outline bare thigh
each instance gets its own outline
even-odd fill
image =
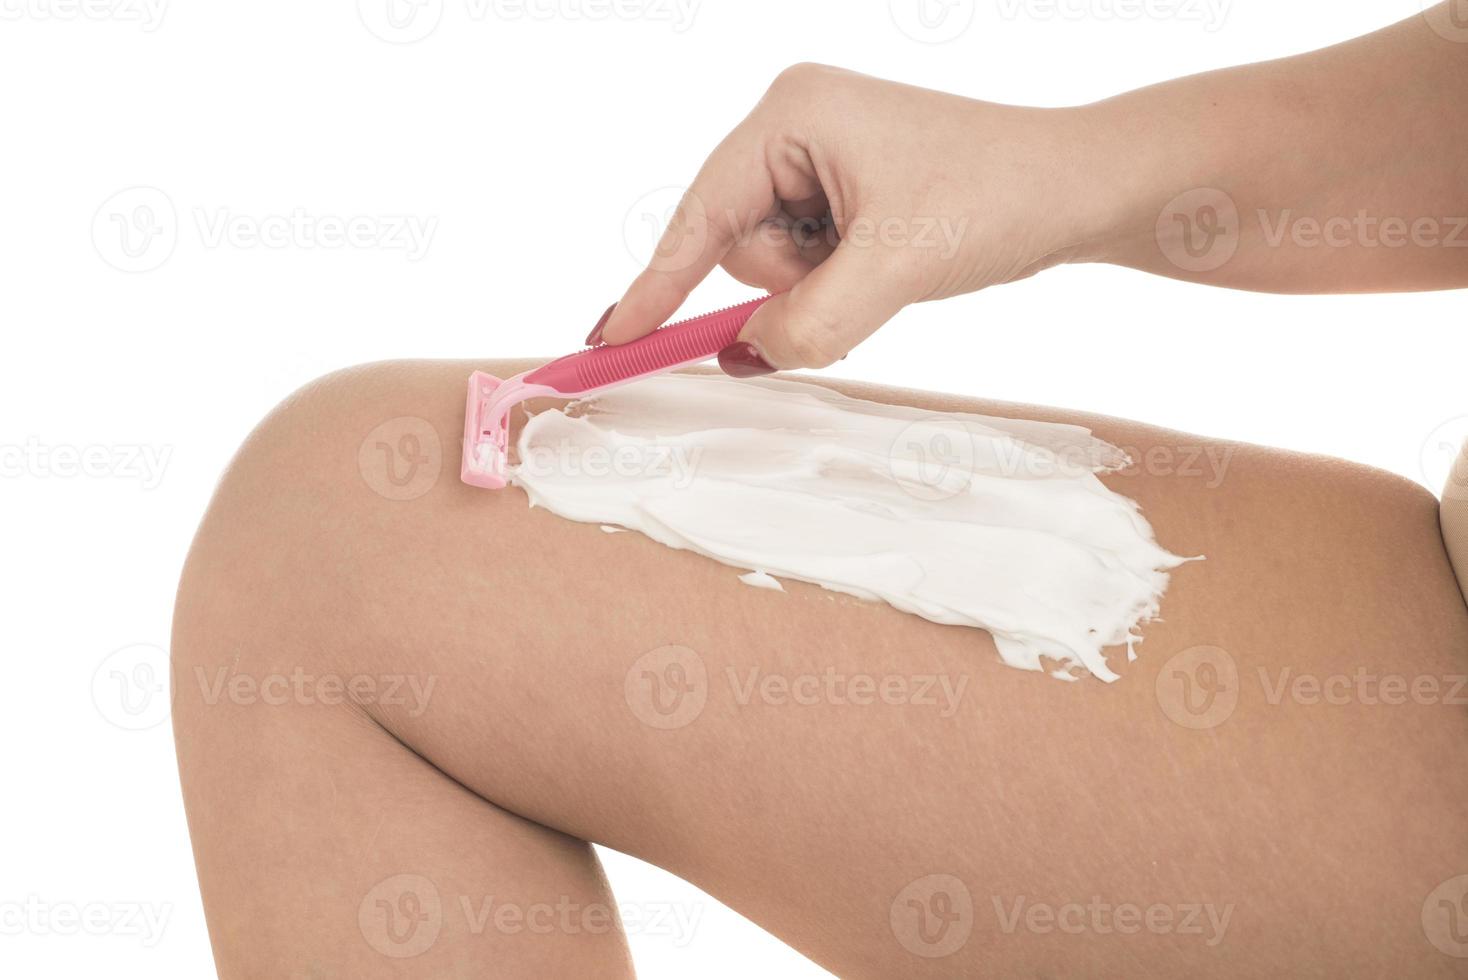
[[[247,443],[212,503],[185,572],[174,638],[181,766],[214,943],[257,942],[272,886],[315,901],[311,933],[279,926],[282,946],[313,945],[321,976],[334,975],[328,933],[361,945],[358,899],[387,876],[420,873],[443,895],[482,895],[503,866],[477,855],[498,849],[550,878],[521,892],[606,900],[590,852],[556,852],[598,841],[686,877],[843,977],[1057,974],[1271,976],[1309,965],[1328,975],[1448,974],[1467,865],[1468,745],[1468,615],[1443,551],[1433,497],[1402,479],[1329,460],[1207,440],[1129,422],[944,396],[837,384],[853,394],[931,408],[1082,422],[1143,462],[1107,482],[1140,503],[1164,547],[1208,559],[1179,568],[1133,664],[1112,650],[1121,681],[1068,683],[1002,666],[986,633],[933,623],[793,582],[781,593],[745,587],[734,570],[631,534],[610,534],[529,508],[521,491],[471,491],[456,480],[464,382],[472,366],[504,375],[524,365],[417,362],[373,366],[329,377],[281,408]],[[303,665],[312,677],[415,678],[431,698],[361,689],[336,709],[210,709],[199,675],[264,676]],[[347,780],[357,789],[351,828],[408,807],[438,833],[343,838],[317,826],[298,838],[279,822],[305,796],[326,807]],[[579,937],[575,956],[621,956],[619,936]],[[449,936],[432,953],[471,956]]]

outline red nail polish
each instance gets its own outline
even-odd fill
[[[593,329],[587,337],[585,343],[589,347],[596,346],[602,342],[602,337],[603,331],[618,303],[613,303],[604,313],[598,321]]]
[[[731,345],[720,352],[718,356],[718,362],[722,370],[731,377],[740,378],[752,378],[773,373],[777,370],[763,359],[756,348],[750,343],[741,341]]]

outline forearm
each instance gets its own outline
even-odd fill
[[[1027,109],[954,96],[819,65],[792,65],[705,161],[648,264],[588,342],[627,343],[665,323],[714,267],[773,294],[720,357],[725,370],[738,376],[832,365],[908,304],[960,295],[1027,277],[1064,261],[1102,261],[1217,285],[1280,292],[1388,291],[1468,286],[1468,37],[1443,6],[1368,37],[1295,58],[1190,77],[1075,109]]]
[[[1082,193],[1113,202],[1074,253],[1076,259],[1111,262],[1178,278],[1248,289],[1285,292],[1358,292],[1468,287],[1468,99],[1468,44],[1448,41],[1419,16],[1374,34],[1320,52],[1181,79],[1134,92],[1077,110],[1073,120],[1098,161]]]

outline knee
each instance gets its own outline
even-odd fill
[[[201,525],[195,548],[221,537],[238,546],[273,535],[344,530],[338,515],[456,491],[466,380],[476,365],[466,362],[386,361],[349,368],[319,378],[289,396],[267,415],[246,438],[223,475]],[[490,370],[515,366],[490,364]]]
[[[446,463],[456,463],[465,383],[470,368],[446,362],[386,361],[344,369],[310,382],[280,403],[250,433],[227,468],[204,521],[206,531],[223,514],[237,518],[241,509],[272,524],[289,518],[295,508],[315,512],[347,503],[358,489],[389,500],[435,489],[437,481],[422,485],[421,475],[446,472]],[[381,450],[405,452],[408,457],[383,480],[369,464]],[[414,479],[404,479],[404,470],[412,470]]]
[[[319,532],[332,527],[330,516],[351,500],[356,459],[352,445],[363,442],[377,421],[410,414],[391,394],[401,387],[402,363],[384,362],[339,371],[311,382],[282,401],[248,435],[222,474],[196,535],[185,574],[185,586],[192,584],[188,572],[195,566],[226,558],[220,564],[235,567],[245,561],[288,548],[289,537],[305,534],[312,538],[301,545],[319,545]],[[434,437],[441,451],[443,440],[437,432]]]
[[[472,366],[450,362],[384,362],[343,370],[314,381],[283,401],[248,436],[223,475],[196,534],[182,573],[175,609],[173,645],[175,665],[231,657],[247,644],[259,658],[272,644],[277,652],[294,649],[290,663],[332,648],[373,614],[363,606],[381,585],[382,555],[407,546],[415,523],[442,509],[445,498],[463,492],[457,477],[465,382]]]

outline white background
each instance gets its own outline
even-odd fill
[[[996,100],[1052,106],[1087,101],[1168,77],[1321,47],[1419,12],[1419,1],[1208,0],[1150,0],[1152,14],[1125,17],[1137,0],[956,1],[933,33],[913,28],[917,0],[617,0],[524,0],[539,16],[474,0],[426,0],[403,34],[385,26],[385,0],[202,2],[83,0],[0,0],[0,221],[0,415],[7,465],[0,477],[1,582],[6,644],[0,861],[0,971],[9,976],[200,977],[212,970],[159,683],[177,571],[215,478],[252,423],[297,385],[336,367],[382,358],[536,355],[569,352],[630,279],[681,185],[784,65],[809,59]],[[1112,268],[1061,269],[1025,283],[909,311],[839,366],[847,377],[1106,412],[1204,433],[1338,455],[1436,484],[1465,425],[1463,295],[1276,297],[1207,290]],[[644,977],[823,976],[748,923],[661,871],[606,853],[619,899],[646,908],[675,904],[703,915],[694,935],[632,935]],[[396,246],[318,248],[299,238],[268,246],[214,233],[223,218],[245,229],[299,212],[311,220],[409,216],[433,229],[420,254]],[[692,313],[741,300],[751,292],[717,274],[688,305]],[[140,217],[146,204],[162,233],[129,258],[117,222]],[[92,475],[66,475],[66,452],[95,446]],[[166,918],[160,937],[123,921],[143,907]],[[64,924],[68,908],[99,916],[93,936]],[[122,462],[135,449],[167,464],[149,475]]]

